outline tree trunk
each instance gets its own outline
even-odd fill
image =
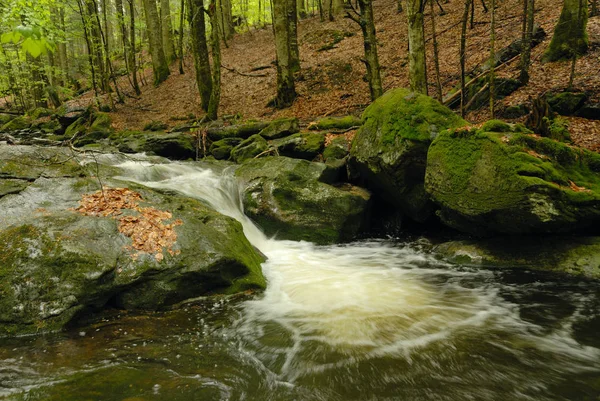
[[[127,0],[129,4],[130,24],[130,50],[129,61],[132,74],[132,82],[134,90],[137,95],[141,94],[137,78],[136,48],[135,47],[136,43],[135,30],[135,17],[134,0]]]
[[[62,39],[58,44],[57,48],[59,63],[62,73],[62,84],[65,85],[70,79],[69,66],[67,52],[67,45],[65,35],[66,30],[65,27],[65,14],[64,7],[60,6],[58,13],[59,13],[59,23]]]
[[[427,83],[426,66],[425,49],[424,26],[424,15],[421,0],[407,0],[406,9],[406,13],[408,20],[409,63],[409,78],[411,90],[417,93],[427,94]]]
[[[432,27],[432,37],[434,56],[434,62],[436,78],[436,95],[438,101],[442,102],[443,98],[442,88],[441,81],[439,63],[439,56],[437,38],[434,11],[434,7],[433,2],[436,0],[429,0],[430,10],[430,15]]]
[[[495,116],[495,63],[495,0],[491,0],[491,13],[490,36],[490,71],[489,75],[490,103],[490,111],[492,120]]]
[[[371,0],[357,0],[359,11],[354,8],[351,2],[346,3],[347,11],[346,16],[360,25],[363,36],[363,40],[365,57],[364,61],[367,72],[367,79],[369,86],[371,100],[375,100],[383,94],[383,90],[380,73],[380,67],[378,59],[377,46],[377,41]]]
[[[172,30],[172,24],[170,8],[170,0],[160,0],[160,10],[161,26],[162,40],[165,56],[168,63],[174,61],[176,57],[175,53]]]
[[[277,67],[277,94],[275,102],[276,107],[281,108],[289,107],[293,102],[296,97],[292,68],[292,56],[290,48],[290,31],[288,25],[288,8],[289,0],[273,0],[274,29],[276,49]]]
[[[232,0],[220,0],[219,12],[223,14],[221,18],[222,22],[222,31],[225,40],[231,39],[235,33],[235,28],[233,24]]]
[[[307,13],[305,4],[304,0],[296,0],[297,2],[297,4],[298,14],[301,19],[303,19],[307,17]]]
[[[529,71],[531,52],[531,43],[533,34],[534,20],[534,0],[524,0],[525,15],[524,16],[524,25],[525,27],[522,42],[521,63],[519,80],[523,86],[529,83]]]
[[[219,18],[216,5],[217,0],[211,0],[209,12],[211,23],[211,43],[212,65],[212,87],[207,115],[208,119],[213,120],[217,119],[219,103],[220,101],[221,79],[221,58],[220,45],[219,24],[218,20]]]
[[[93,61],[97,75],[100,79],[100,87],[102,91],[107,92],[108,90],[108,82],[106,78],[106,74],[102,49],[103,48],[101,34],[101,28],[98,22],[98,11],[96,5],[95,0],[85,0],[87,14],[85,20],[85,24],[89,26],[88,34],[90,41]]]
[[[185,4],[185,0],[181,0],[180,9],[180,13],[179,36],[178,46],[179,62],[179,73],[184,75],[183,60],[183,48],[184,26]]]
[[[297,13],[297,0],[287,0],[287,8],[288,24],[289,32],[290,54],[290,66],[292,73],[296,72],[300,70],[299,48],[298,44],[297,29],[298,20]]]
[[[460,103],[461,115],[464,119],[465,113],[465,105],[466,101],[465,86],[465,71],[466,49],[466,35],[467,25],[469,13],[469,8],[473,2],[473,0],[465,0],[464,10],[461,22],[461,30],[460,45],[459,56],[461,87],[461,101]]]
[[[194,57],[194,61],[196,73],[196,81],[201,100],[201,107],[204,111],[208,111],[212,90],[212,81],[206,34],[206,28],[203,3],[203,0],[188,0],[188,18],[190,23],[192,51]]]
[[[166,80],[170,73],[161,38],[161,34],[157,8],[156,7],[156,0],[143,0],[146,18],[147,32],[150,45],[150,50],[153,68],[154,84],[156,86]]]
[[[543,57],[543,61],[549,62],[554,61],[570,59],[584,54],[588,48],[588,39],[586,34],[587,16],[587,5],[580,6],[580,0],[564,0],[562,11],[554,32],[551,42]]]

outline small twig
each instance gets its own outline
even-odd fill
[[[332,130],[325,130],[329,133],[334,134],[341,134],[357,129],[361,127],[359,126],[353,126],[346,129]]]
[[[253,158],[255,159],[261,157],[261,156],[269,153],[273,153],[274,152],[278,157],[279,155],[279,153],[276,147],[270,147],[270,148],[260,153]]]
[[[267,74],[250,74],[241,72],[233,68],[230,68],[222,64],[221,67],[233,73],[235,73],[242,76],[255,77],[266,77],[269,75]]]
[[[333,109],[324,114],[323,117],[326,117],[340,110],[345,109],[347,110],[351,108],[360,108],[366,106],[365,104],[354,104],[352,105],[344,105]]]

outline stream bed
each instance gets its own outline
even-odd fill
[[[204,401],[223,400],[289,401],[474,400],[600,400],[600,283],[520,269],[477,269],[443,263],[430,254],[428,241],[366,240],[344,245],[324,246],[266,238],[256,226],[243,215],[237,185],[229,172],[219,173],[195,165],[174,163],[157,165],[137,162],[124,162],[122,179],[202,199],[220,212],[240,220],[248,240],[269,258],[262,266],[269,285],[265,293],[226,298],[204,298],[171,311],[138,314],[111,311],[84,326],[66,332],[0,340],[0,400]]]

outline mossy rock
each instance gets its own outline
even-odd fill
[[[242,181],[244,211],[251,218],[270,236],[274,236],[280,239],[303,240],[319,244],[329,244],[350,241],[366,228],[370,204],[370,195],[368,191],[348,184],[328,185],[333,173],[325,164],[284,157],[265,157],[246,162],[237,169],[236,176]]]
[[[260,134],[256,134],[241,142],[231,150],[231,159],[237,163],[241,163],[249,159],[253,158],[266,151],[269,147],[267,142]]]
[[[79,106],[73,106],[65,104],[56,110],[54,117],[60,122],[61,126],[65,129],[76,121],[81,118],[87,118],[91,115],[92,111],[91,107],[84,108]]]
[[[19,116],[9,121],[0,128],[0,132],[10,132],[22,130],[30,128],[32,122],[30,117],[26,116]]]
[[[466,122],[435,100],[424,95],[413,93],[406,89],[396,89],[388,92],[378,99],[366,109],[363,115],[363,124],[355,136],[351,146],[349,165],[354,179],[379,195],[389,203],[397,207],[411,219],[422,222],[428,219],[433,211],[433,206],[425,193],[423,186],[427,153],[430,142],[444,129],[463,126]]]
[[[0,179],[13,179],[31,182],[43,176],[48,178],[67,177],[82,177],[86,172],[84,168],[73,155],[69,149],[62,148],[19,146],[15,145],[13,146],[0,146]]]
[[[524,268],[528,269],[554,272],[564,274],[582,276],[594,279],[600,279],[600,237],[534,237],[521,236],[517,237],[501,237],[488,239],[455,241],[440,244],[434,248],[433,252],[439,257],[449,262],[465,265],[498,268]]]
[[[271,122],[259,121],[247,121],[245,122],[232,125],[223,125],[223,122],[214,123],[214,125],[209,125],[207,128],[207,135],[210,140],[217,141],[228,138],[239,138],[246,139],[253,135],[257,134],[269,125]]]
[[[79,136],[75,142],[75,146],[84,146],[94,144],[98,141],[104,139],[109,138],[112,132],[111,123],[111,118],[109,114],[101,112],[94,114],[91,125],[85,131],[85,135]]]
[[[259,135],[268,140],[276,139],[291,135],[300,131],[298,118],[281,118],[273,121],[266,127],[259,132]]]
[[[355,116],[346,116],[342,117],[325,117],[314,122],[308,125],[310,130],[320,130],[347,129],[354,127],[359,127],[362,123],[361,119]]]
[[[154,120],[149,122],[144,126],[143,130],[146,131],[162,131],[168,128],[167,124],[160,121]]]
[[[27,113],[30,118],[34,120],[38,119],[42,117],[45,117],[53,115],[55,113],[51,110],[46,108],[40,107],[39,107],[32,110]]]
[[[175,160],[183,160],[196,158],[196,141],[194,137],[187,133],[153,133],[151,134],[145,134],[139,146],[139,151],[149,152],[156,155]]]
[[[312,160],[320,154],[324,146],[325,140],[324,134],[318,133],[302,132],[283,138],[272,141],[272,145],[278,150],[279,155],[284,156],[301,159]]]
[[[60,132],[61,128],[61,126],[58,120],[52,119],[51,120],[42,122],[43,123],[38,123],[34,125],[35,127],[43,132],[48,134],[52,133],[56,133]]]
[[[526,105],[522,104],[518,104],[520,105],[514,105],[506,107],[505,109],[501,111],[501,117],[508,119],[516,119],[525,116],[529,113],[529,109]]]
[[[585,93],[563,92],[547,96],[547,101],[553,111],[561,115],[566,116],[574,115],[584,104],[588,100],[588,95]]]
[[[209,152],[215,159],[220,160],[226,160],[230,158],[231,152],[235,146],[239,145],[242,141],[242,138],[233,137],[231,138],[226,138],[212,143],[210,147]]]
[[[17,117],[16,115],[4,113],[0,113],[0,127],[2,127],[9,122]]]
[[[323,152],[323,159],[327,162],[334,160],[340,160],[345,158],[349,153],[350,144],[347,139],[343,136],[339,136],[331,140],[331,141],[325,148]]]
[[[546,138],[541,138],[522,131],[519,126],[513,126],[513,132],[490,132],[483,130],[451,130],[440,134],[433,142],[428,153],[425,187],[430,196],[441,208],[439,215],[443,223],[458,230],[476,235],[537,233],[548,234],[593,230],[600,220],[600,155]]]
[[[191,298],[214,293],[227,294],[266,288],[260,265],[265,260],[245,238],[241,224],[208,208],[202,202],[180,196],[163,194],[141,186],[128,186],[142,195],[141,207],[150,207],[173,213],[167,222],[182,221],[173,228],[177,235],[172,254],[163,249],[164,259],[158,259],[152,254],[141,252],[133,258],[132,240],[119,232],[117,220],[109,217],[83,216],[71,209],[77,206],[82,193],[98,190],[97,180],[84,178],[50,178],[40,177],[22,192],[0,197],[0,322],[0,337],[30,333],[58,330],[84,314],[101,309],[107,305],[127,309],[156,310]],[[124,186],[122,182],[112,183],[110,179],[104,179],[105,187]]]
[[[554,140],[562,142],[571,143],[571,137],[570,133],[568,129],[568,122],[560,117],[552,119],[550,123],[548,133],[546,136]]]
[[[83,136],[87,132],[88,124],[88,117],[80,117],[74,122],[66,128],[64,135],[63,135],[65,139],[69,139]]]

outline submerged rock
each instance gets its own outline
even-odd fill
[[[363,125],[357,133],[352,143],[349,162],[359,182],[363,182],[369,189],[383,197],[387,202],[396,207],[413,220],[423,222],[431,215],[433,208],[424,189],[424,181],[427,151],[432,139],[441,131],[448,128],[463,126],[466,122],[435,100],[426,96],[413,93],[406,89],[396,89],[386,93],[366,109],[363,116]]]
[[[596,279],[600,279],[600,237],[502,237],[475,241],[476,240],[453,241],[440,244],[433,249],[434,254],[452,263],[467,265],[489,267],[515,267],[578,275]]]
[[[338,172],[322,164],[284,157],[265,157],[246,162],[236,171],[236,175],[243,183],[243,200],[245,213],[261,227],[267,235],[274,236],[280,239],[303,240],[321,244],[329,244],[352,240],[365,228],[369,211],[370,193],[365,190],[348,184],[330,185]]]
[[[0,329],[0,336],[56,330],[75,320],[83,314],[108,306],[129,309],[156,309],[209,293],[232,293],[265,287],[260,265],[264,259],[251,245],[245,237],[240,223],[210,209],[201,202],[181,196],[156,192],[144,187],[103,178],[103,191],[96,194],[98,212],[95,216],[91,207],[77,210],[83,195],[99,190],[99,179],[85,176],[85,168],[71,158],[64,159],[67,151],[48,148],[42,150],[48,159],[43,158],[32,168],[20,168],[20,162],[39,151],[31,148],[0,146],[0,187],[4,193],[0,198]],[[127,200],[123,190],[112,190],[126,185],[142,197],[134,202]],[[116,191],[118,195],[111,199],[111,191]],[[61,159],[66,166],[56,167]]]
[[[503,234],[552,233],[579,232],[589,230],[596,233],[600,215],[600,155],[589,151],[535,135],[518,125],[500,130],[497,124],[485,124],[482,129],[466,129],[443,132],[433,141],[428,154],[425,186],[433,200],[441,206],[440,216],[443,223],[461,231],[478,235]]]

